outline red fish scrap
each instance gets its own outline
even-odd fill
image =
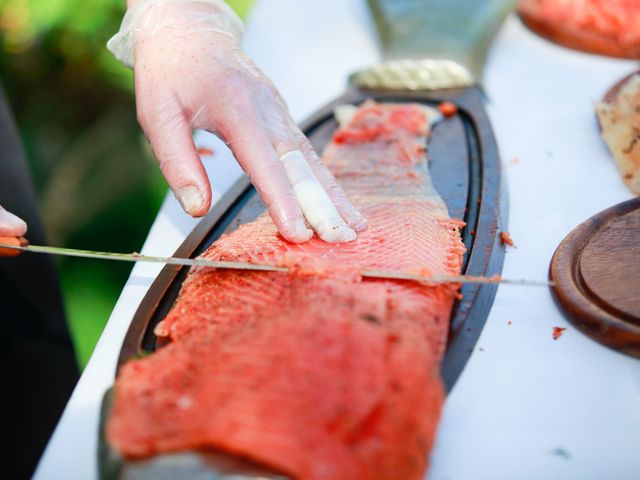
[[[565,328],[555,326],[557,327],[553,327],[553,333],[552,335],[554,340],[558,340],[563,334],[563,332],[567,329]]]
[[[210,156],[214,155],[215,152],[212,149],[204,147],[199,147],[197,150],[197,154],[200,156]]]
[[[504,231],[500,233],[500,237],[503,244],[506,245],[516,248],[517,248],[514,243],[511,237],[510,236],[509,232],[505,231]]]
[[[439,104],[437,108],[444,117],[448,118],[453,116],[457,114],[458,110],[457,106],[452,102],[448,101],[444,101]]]

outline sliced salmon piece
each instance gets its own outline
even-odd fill
[[[624,58],[640,58],[640,2],[636,0],[520,0],[519,5],[520,16],[526,25],[541,36],[567,47],[591,53]]]
[[[188,449],[218,449],[249,458],[301,479],[419,479],[424,475],[443,400],[439,366],[446,339],[451,308],[457,293],[457,285],[426,286],[409,282],[362,279],[357,273],[365,268],[452,275],[460,273],[464,248],[458,232],[462,222],[448,218],[446,207],[430,183],[424,146],[435,111],[421,106],[367,103],[349,116],[348,124],[339,129],[322,157],[346,191],[369,220],[369,227],[353,242],[335,246],[315,238],[304,244],[290,244],[280,237],[268,216],[263,216],[216,241],[203,256],[207,258],[277,264],[292,267],[292,273],[192,269],[171,312],[155,331],[170,343],[151,356],[125,364],[116,382],[114,407],[107,430],[109,442],[125,456],[135,458]]]

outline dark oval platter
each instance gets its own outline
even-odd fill
[[[506,230],[506,195],[501,183],[501,168],[496,142],[483,105],[483,96],[479,88],[408,92],[363,90],[353,87],[347,93],[316,113],[300,126],[319,153],[330,140],[337,127],[333,114],[335,106],[343,104],[359,104],[371,98],[379,102],[414,102],[434,106],[447,99],[458,105],[458,115],[444,120],[435,127],[428,143],[428,156],[432,180],[436,189],[447,205],[451,217],[460,218],[467,222],[461,236],[467,248],[463,265],[464,273],[471,275],[492,275],[501,273],[504,257],[504,247],[500,239],[500,232]],[[451,390],[471,354],[489,313],[497,288],[495,284],[466,284],[461,288],[462,298],[455,303],[452,311],[448,344],[440,371],[447,390]],[[169,312],[188,272],[188,268],[168,265],[161,272],[148,291],[131,322],[119,355],[118,368],[131,359],[140,357],[159,348],[152,330]],[[192,258],[202,253],[220,236],[252,220],[266,210],[249,179],[243,178],[235,184],[198,225],[175,253],[176,257]],[[109,451],[102,437],[100,459],[103,478],[130,478],[122,473],[131,469],[127,468],[114,475],[114,453]],[[108,414],[108,395],[106,395],[103,422]],[[258,478],[249,474],[241,478]],[[135,462],[127,462],[131,468]]]

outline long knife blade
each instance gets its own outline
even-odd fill
[[[33,245],[13,245],[0,243],[0,249],[16,250],[22,252],[27,252],[61,256],[129,262],[143,262],[195,267],[208,267],[212,268],[288,272],[287,268],[278,266],[257,264],[242,262],[238,262],[216,261],[198,258],[193,259],[144,255],[136,252],[130,253],[105,252]]]
[[[289,268],[282,266],[230,261],[216,261],[200,258],[195,259],[144,255],[137,253],[117,253],[33,245],[29,245],[25,242],[7,242],[5,238],[0,240],[0,250],[5,249],[10,251],[25,252],[81,258],[131,262],[145,262],[194,267],[206,267],[210,268],[274,272],[290,272]],[[488,276],[454,275],[421,275],[403,272],[369,269],[358,272],[362,277],[378,279],[387,279],[413,281],[431,285],[455,283],[497,284],[497,283],[528,286],[538,286],[547,287],[551,285],[549,281],[542,281],[522,279],[507,279],[498,275]]]

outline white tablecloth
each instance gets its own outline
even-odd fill
[[[607,349],[588,339],[568,324],[556,308],[547,289],[501,286],[489,319],[470,360],[446,402],[428,478],[433,480],[500,479],[640,479],[640,362]],[[515,17],[508,19],[490,51],[485,77],[489,111],[500,148],[510,196],[509,230],[518,248],[508,251],[503,275],[544,280],[554,248],[571,229],[595,213],[630,198],[596,129],[592,105],[614,81],[634,69],[634,63],[573,52],[548,43],[526,31]],[[379,60],[374,31],[364,0],[258,0],[248,26],[245,47],[281,90],[299,121],[343,91],[348,73]],[[139,303],[161,267],[141,263],[134,268],[91,359],[44,454],[35,477],[39,480],[95,478],[98,416],[102,394],[113,383],[116,358],[129,323]],[[171,255],[197,222],[182,214],[173,198],[168,196],[150,232],[142,252],[157,255]],[[199,132],[196,143],[214,148],[215,155],[204,158],[217,200],[240,173],[223,144]],[[558,341],[552,339],[553,326],[569,328]]]

